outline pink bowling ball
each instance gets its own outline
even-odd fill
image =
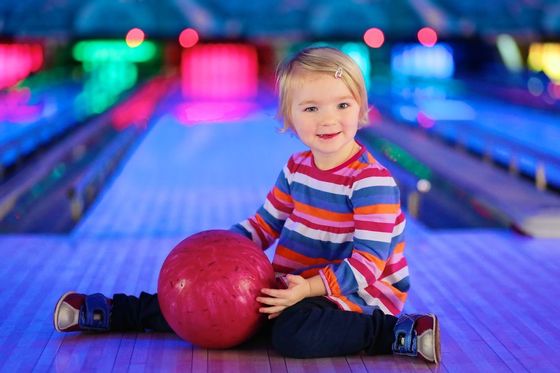
[[[163,264],[158,278],[158,298],[163,315],[173,330],[182,338],[195,345],[206,348],[228,348],[242,343],[256,333],[266,317],[257,311],[261,305],[256,300],[262,288],[271,288],[275,286],[275,276],[272,266],[260,247],[244,236],[225,230],[209,230],[192,235],[181,242],[170,252]]]

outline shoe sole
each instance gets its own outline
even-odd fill
[[[433,333],[434,339],[433,344],[434,362],[435,364],[439,364],[441,360],[440,338],[439,320],[438,319],[434,314],[431,314],[431,315],[433,322],[434,328]]]
[[[77,293],[74,291],[69,291],[60,297],[56,305],[55,310],[53,317],[53,321],[55,329],[59,332],[64,332],[64,330],[61,330],[58,326],[58,317],[59,311],[64,299],[69,295],[72,294]]]

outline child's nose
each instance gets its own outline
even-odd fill
[[[338,117],[335,111],[329,110],[325,110],[322,115],[321,118],[321,125],[327,126],[336,124],[338,121]]]

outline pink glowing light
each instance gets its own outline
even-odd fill
[[[363,37],[366,44],[372,48],[380,48],[384,43],[385,39],[384,34],[382,30],[378,28],[370,28],[365,32],[364,37]]]
[[[196,99],[236,100],[253,99],[257,94],[258,75],[257,54],[254,46],[237,44],[206,44],[183,50],[182,58],[182,86],[183,96]]]
[[[37,104],[30,104],[31,93],[29,88],[24,88],[20,89],[15,89],[4,93],[0,93],[0,122],[5,122],[21,124],[33,122],[40,117],[44,109],[44,105],[42,102]]]
[[[434,46],[437,42],[438,38],[437,32],[433,29],[429,27],[424,27],[418,31],[417,36],[419,41],[423,46],[430,47]]]
[[[126,43],[130,48],[134,48],[137,47],[142,44],[145,38],[145,34],[144,33],[141,29],[137,28],[130,29],[126,36]]]
[[[31,71],[34,72],[38,71],[42,67],[44,62],[44,58],[43,49],[41,45],[37,44],[33,44],[31,47],[31,58],[32,62],[31,67]]]
[[[0,89],[11,87],[27,77],[30,73],[39,70],[43,63],[43,59],[42,46],[35,44],[0,44]]]
[[[156,77],[145,85],[129,99],[114,110],[112,116],[112,126],[118,130],[122,130],[129,127],[134,126],[138,128],[146,128],[158,103],[167,90],[172,81],[171,78]]]
[[[382,116],[380,112],[374,105],[370,106],[368,114],[369,122],[370,125],[375,126],[381,125],[382,121]]]
[[[556,100],[560,100],[560,83],[556,83],[551,81],[552,82],[549,82],[547,90],[548,90],[549,96]]]
[[[180,33],[179,40],[180,45],[184,48],[190,48],[197,44],[199,40],[199,36],[196,30],[195,30],[191,28],[188,28],[184,30]]]
[[[424,128],[430,128],[434,126],[435,122],[435,120],[422,111],[420,111],[417,116],[417,120],[420,126]]]

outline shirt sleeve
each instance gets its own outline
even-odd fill
[[[278,238],[286,220],[293,210],[293,201],[290,193],[289,170],[287,164],[280,173],[272,190],[269,192],[263,205],[257,210],[256,214],[230,228],[231,231],[244,235],[260,246],[263,250],[269,247]]]
[[[353,185],[350,199],[353,210],[353,216],[355,228],[353,238],[353,248],[350,256],[337,264],[330,265],[321,270],[320,274],[327,290],[328,295],[343,295],[357,292],[370,286],[379,280],[395,247],[403,248],[403,232],[405,224],[405,217],[401,210],[399,189],[388,170],[381,168],[372,168],[364,169],[357,177]]]

